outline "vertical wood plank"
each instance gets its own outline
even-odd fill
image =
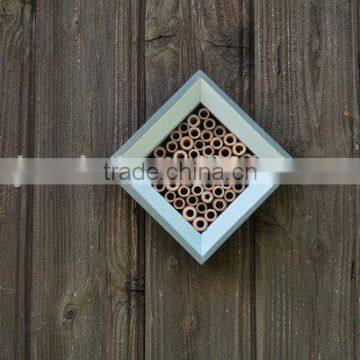
[[[143,232],[141,212],[117,186],[45,186],[34,188],[34,223],[32,254],[31,327],[31,354],[34,358],[75,359],[85,358],[128,359],[141,357],[143,350]],[[134,130],[141,115],[141,106],[143,94],[142,45],[142,5],[140,1],[69,1],[51,2],[39,0],[37,4],[36,33],[36,90],[35,155],[41,157],[109,157],[122,141],[126,140]]]
[[[359,304],[359,277],[360,196],[358,187],[312,186],[305,187],[287,186],[278,191],[256,216],[256,280],[257,356],[262,359],[278,359],[282,358],[301,359],[351,359],[359,357],[359,334],[358,330]],[[313,1],[293,1],[257,0],[255,4],[256,84],[256,120],[277,139],[294,157],[359,157],[360,132],[359,111],[359,2],[351,0]]]
[[[30,261],[28,254],[27,242],[32,241],[28,235],[29,216],[26,205],[29,195],[29,191],[27,187],[0,186],[0,331],[0,346],[2,359],[24,358],[27,351],[26,341],[28,330],[28,272]],[[32,32],[33,10],[31,4],[26,4],[16,0],[0,2],[0,157],[28,156],[28,126],[31,110],[32,62]]]
[[[147,216],[146,221],[146,356],[153,359],[166,359],[170,358],[223,359],[253,358],[254,336],[252,324],[252,313],[253,257],[251,223],[249,222],[240,230],[203,266],[198,265],[154,220]],[[253,74],[252,51],[252,14],[251,1],[227,1],[185,2],[151,0],[147,2],[145,26],[146,110],[148,117],[162,105],[198,68],[202,68],[239,103],[252,113],[251,100],[253,94],[252,79]]]

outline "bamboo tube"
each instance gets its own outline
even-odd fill
[[[239,157],[244,155],[246,151],[246,146],[242,142],[238,142],[234,144],[232,148],[234,156],[239,156]]]
[[[231,157],[232,153],[231,149],[229,147],[225,146],[223,146],[219,151],[219,155],[222,157]]]
[[[177,142],[173,141],[169,141],[166,145],[166,149],[170,154],[174,153],[178,150],[178,146]]]
[[[203,193],[203,188],[199,185],[194,185],[191,190],[191,191],[194,195],[199,196]]]
[[[174,202],[175,198],[176,198],[176,194],[172,191],[167,191],[169,192],[166,192],[164,197],[165,197],[166,200],[170,203]]]
[[[173,131],[170,136],[170,137],[172,141],[176,141],[176,142],[180,141],[180,140],[182,136],[181,132],[178,130]]]
[[[165,190],[165,186],[162,184],[155,184],[154,187],[156,191],[160,193],[164,191]]]
[[[210,144],[215,150],[219,150],[223,145],[223,141],[219,138],[217,137],[213,137]]]
[[[237,194],[238,192],[238,194],[243,192],[244,191],[246,187],[245,184],[241,183],[237,183],[233,185],[233,189]]]
[[[204,129],[201,133],[201,139],[206,143],[210,143],[210,142],[213,137],[213,133],[211,131]]]
[[[187,186],[183,185],[178,189],[178,193],[181,197],[186,198],[190,193],[190,188]]]
[[[215,127],[214,132],[214,136],[221,138],[223,138],[225,136],[226,132],[225,128],[223,126],[219,125]]]
[[[227,202],[233,202],[235,200],[236,196],[236,194],[234,190],[230,189],[229,189],[225,191],[225,193],[224,197]]]
[[[206,230],[208,226],[208,224],[207,220],[203,217],[196,217],[193,222],[193,225],[195,229],[199,232],[202,232]]]
[[[208,191],[212,191],[213,187],[214,189],[214,184],[204,184],[204,189]]]
[[[198,112],[198,114],[200,118],[200,119],[204,120],[208,118],[210,115],[209,110],[205,108],[201,108]]]
[[[198,202],[197,206],[196,204],[196,209],[198,214],[205,214],[205,211],[206,213],[208,207],[207,206],[206,204],[202,202]]]
[[[178,130],[179,130],[181,134],[187,134],[189,129],[189,127],[187,123],[184,122],[180,124],[178,128]]]
[[[182,210],[185,206],[186,204],[184,199],[182,198],[176,198],[173,203],[174,207],[178,210]]]
[[[217,212],[213,209],[208,209],[205,213],[204,218],[205,216],[205,219],[209,222],[213,222],[217,217]]]
[[[218,211],[216,212],[221,212],[225,210],[226,206],[227,206],[225,200],[223,199],[218,198],[214,200],[213,205],[214,210]]]
[[[205,129],[209,130],[213,130],[215,128],[216,124],[215,120],[211,118],[207,118],[207,119],[203,121],[205,122],[203,124]]]
[[[210,204],[213,200],[214,196],[213,195],[210,191],[204,191],[201,195],[201,200],[206,204]]]
[[[173,159],[183,159],[188,157],[187,153],[183,150],[179,150],[175,152],[173,156]]]
[[[194,145],[195,149],[200,150],[202,150],[204,148],[205,144],[203,140],[196,140],[194,143]]]
[[[224,196],[225,191],[224,190],[220,185],[218,185],[213,188],[212,192],[214,196],[214,197],[219,198],[223,198]]]
[[[220,185],[224,188],[224,190],[230,189],[231,188],[231,184],[227,183],[228,184],[224,184]]]
[[[196,127],[191,127],[189,130],[189,136],[193,139],[195,140],[196,139],[200,138],[201,134],[201,132],[200,128]]]
[[[187,119],[187,123],[189,126],[190,127],[197,127],[199,126],[201,122],[200,117],[195,114],[190,115]]]
[[[247,153],[242,156],[244,158],[255,158],[255,156],[251,154]]]
[[[208,146],[205,146],[202,152],[203,155],[209,157],[213,156],[214,155],[214,151],[213,147],[209,146],[211,145],[206,145]]]
[[[193,148],[194,144],[194,140],[190,137],[188,136],[184,136],[180,141],[180,145],[183,150],[188,151]]]
[[[166,156],[166,151],[164,147],[160,146],[156,148],[153,153],[155,158],[165,158]]]
[[[196,209],[194,207],[190,206],[186,206],[183,210],[182,212],[182,216],[188,221],[190,221],[194,220],[197,215]]]
[[[197,196],[193,194],[191,194],[186,197],[186,203],[191,206],[196,206],[196,205],[198,202],[199,201]]]
[[[199,150],[195,149],[191,149],[189,152],[189,158],[193,158],[192,159],[196,158],[200,156],[200,154]]]
[[[180,185],[181,184],[176,183],[178,184],[175,184],[165,183],[165,187],[168,191],[172,191],[175,192],[179,189]]]
[[[224,136],[224,141],[225,145],[229,146],[230,147],[231,147],[236,144],[237,140],[237,139],[235,135],[231,133],[229,133]]]

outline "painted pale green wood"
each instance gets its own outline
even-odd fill
[[[241,140],[245,142],[248,147],[259,157],[263,157],[267,158],[274,157],[290,157],[290,155],[278,144],[260,127],[239,107],[221,90],[211,81],[207,78],[201,80],[201,102],[227,127]]]
[[[161,225],[199,262],[203,263],[202,253],[201,234],[196,231],[163,197],[150,186],[145,183],[138,181],[132,184],[122,184],[123,188]]]
[[[122,158],[134,158],[136,164],[151,153],[156,146],[197,106],[200,102],[205,106],[226,126],[248,145],[251,150],[259,157],[265,157],[290,158],[289,154],[262,129],[211,80],[201,71],[199,71],[152,116],[150,120],[135,133],[124,146],[117,151],[111,159],[111,166],[116,166]],[[256,181],[251,181],[246,191],[237,198],[209,227],[203,234],[199,234],[171,205],[146,182],[137,181],[121,184],[126,191],[157,221],[202,265],[226,240],[268,197],[278,186],[272,174],[258,173]]]
[[[201,84],[199,79],[195,80],[184,94],[182,90],[175,99],[177,98],[177,101],[173,102],[172,99],[164,105],[164,109],[159,113],[155,114],[153,118],[155,120],[150,127],[138,134],[133,144],[122,154],[127,157],[147,157],[158,144],[162,142],[164,138],[168,136],[170,132],[178,126],[186,117],[200,102],[200,88]]]
[[[268,185],[265,184],[261,185],[257,185],[249,186],[246,191],[239,195],[236,199],[210,226],[202,235],[202,242],[201,254],[204,262],[213,254],[234,231],[245,222],[248,218],[276,189],[279,185]]]

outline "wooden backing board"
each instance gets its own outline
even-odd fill
[[[257,356],[263,359],[354,359],[359,357],[359,241],[360,227],[359,188],[348,186],[283,186],[255,217],[256,257],[256,302]],[[256,79],[256,117],[261,125],[286,147],[294,157],[359,157],[360,130],[359,117],[359,4],[355,1],[299,1],[257,0],[255,4]]]
[[[277,359],[359,358],[359,187],[282,187],[260,209],[204,266],[200,266],[126,195],[117,187],[57,187],[18,188],[0,187],[0,345],[2,358],[93,358],[116,359],[120,358]],[[143,122],[200,67],[213,79],[294,157],[315,156],[359,157],[359,5],[357,0],[306,0],[206,1],[189,3],[157,0],[141,1],[36,1],[2,0],[0,4],[0,156],[89,156],[108,157],[138,129]]]

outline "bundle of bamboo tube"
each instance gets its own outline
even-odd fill
[[[168,157],[176,159],[216,156],[225,157],[248,157],[253,155],[244,143],[242,142],[213,116],[208,109],[203,106],[193,113],[173,131],[163,143],[154,150],[153,155],[156,158],[163,158]],[[178,184],[157,184],[153,186],[176,210],[180,212],[185,219],[200,233],[205,231],[208,227],[236,198],[241,193],[245,190],[246,184],[222,185],[210,185],[212,184],[187,186]]]

